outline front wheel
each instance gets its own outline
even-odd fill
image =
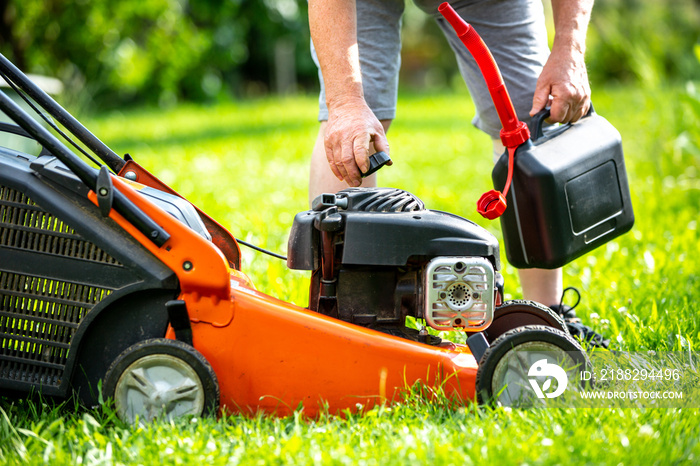
[[[481,403],[492,403],[505,406],[521,406],[544,405],[547,399],[557,398],[565,393],[567,388],[580,386],[580,371],[590,370],[590,361],[581,346],[569,335],[555,328],[537,325],[526,325],[506,332],[495,340],[485,352],[480,361],[476,377],[477,400]]]
[[[106,396],[113,398],[119,418],[128,423],[147,422],[162,416],[171,419],[187,415],[198,416],[217,413],[219,405],[219,388],[216,376],[210,364],[195,348],[180,341],[165,339],[150,339],[136,344],[126,349],[112,364],[105,375],[104,392]]]

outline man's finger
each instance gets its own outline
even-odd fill
[[[373,143],[375,152],[384,152],[388,155],[390,155],[390,148],[386,136],[382,133],[378,133],[373,139]]]
[[[590,102],[586,100],[580,107],[578,111],[575,114],[573,120],[572,118],[572,122],[575,122],[579,120],[585,116],[588,112],[590,107]]]
[[[343,175],[344,181],[350,186],[359,186],[361,183],[361,175],[355,160],[354,145],[347,143],[343,145],[343,151],[341,156],[339,169]]]
[[[564,123],[570,121],[570,111],[571,107],[568,102],[562,102],[561,99],[557,99],[555,98],[552,102],[550,113],[550,121],[556,123]]]
[[[360,172],[365,173],[369,168],[368,158],[371,154],[369,149],[370,143],[370,138],[368,134],[366,138],[356,138],[353,143],[354,155],[354,160]]]
[[[541,87],[537,86],[533,99],[533,104],[529,114],[533,116],[543,109],[549,101],[550,89],[549,87]]]
[[[324,145],[326,157],[329,165],[329,168],[339,181],[344,180],[341,174],[335,165],[334,158],[334,153],[332,144],[328,141],[324,141]]]

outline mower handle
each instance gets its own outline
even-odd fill
[[[110,168],[117,174],[126,162],[107,146],[45,92],[33,82],[2,54],[0,54],[0,73],[10,84],[10,81],[16,85],[82,142]]]
[[[34,138],[47,150],[70,169],[88,188],[97,193],[98,179],[98,172],[73,153],[52,134],[22,109],[5,93],[0,92],[0,110],[13,120],[20,127]],[[160,247],[170,238],[169,234],[160,226],[140,209],[120,191],[111,187],[115,210],[155,244]]]

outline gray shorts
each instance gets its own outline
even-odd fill
[[[463,19],[474,27],[490,49],[500,69],[519,118],[527,122],[537,79],[549,54],[543,8],[541,0],[462,0],[450,2]],[[400,33],[405,0],[356,0],[359,53],[365,99],[379,120],[390,120],[395,118],[400,60],[401,40]],[[501,125],[482,75],[472,57],[458,38],[451,27],[436,10],[442,0],[414,0],[417,6],[434,17],[456,55],[459,68],[476,106],[476,114],[473,124],[494,138],[498,138]],[[319,67],[319,79],[321,86],[319,120],[324,121],[328,119],[322,75]],[[318,67],[318,62],[314,48],[311,43],[312,56]]]

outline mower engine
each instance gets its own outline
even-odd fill
[[[294,220],[288,245],[288,266],[293,269],[312,270],[309,309],[345,321],[425,343],[439,344],[441,339],[407,327],[405,323],[407,315],[424,321],[436,330],[480,331],[488,327],[493,319],[494,307],[501,301],[503,282],[500,272],[499,247],[495,237],[474,223],[453,214],[425,209],[422,201],[406,191],[389,188],[350,188],[335,194],[324,194],[315,199],[311,210],[299,213]]]

